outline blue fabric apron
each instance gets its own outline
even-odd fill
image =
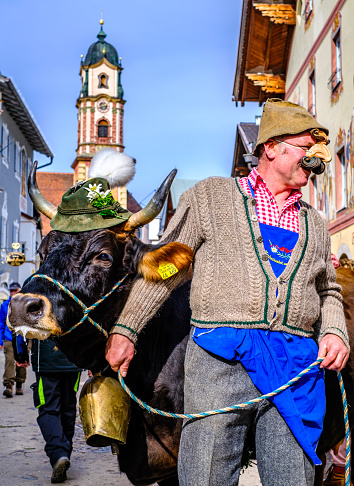
[[[194,341],[203,348],[224,359],[240,361],[247,371],[254,384],[262,394],[268,393],[284,384],[317,359],[318,351],[317,343],[311,338],[298,336],[283,332],[255,329],[247,329],[228,327],[209,329],[195,327],[193,335]],[[270,399],[283,417],[302,448],[315,465],[322,464],[315,451],[322,431],[325,408],[324,371],[316,367],[294,386],[278,395]],[[298,233],[277,227],[259,223],[265,249],[276,277],[280,276],[289,260],[298,239]],[[249,185],[254,198],[253,188]]]

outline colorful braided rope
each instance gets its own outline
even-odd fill
[[[243,403],[223,408],[210,411],[191,414],[179,414],[163,411],[153,408],[135,396],[133,392],[127,387],[119,371],[118,372],[118,378],[122,387],[131,398],[141,407],[151,413],[171,418],[188,419],[204,418],[205,417],[225,413],[244,408],[250,405],[272,397],[282,392],[290,387],[300,380],[303,376],[321,363],[324,358],[318,358],[317,360],[284,385],[269,393]],[[346,438],[346,455],[345,478],[345,486],[350,486],[349,470],[350,466],[350,450],[348,409],[343,380],[340,371],[338,377],[342,396],[344,415]]]
[[[114,286],[108,293],[95,303],[89,307],[86,307],[84,303],[79,299],[68,289],[58,281],[46,275],[42,274],[36,274],[31,278],[42,278],[47,280],[54,284],[72,298],[75,302],[81,306],[84,312],[84,315],[80,321],[65,332],[60,336],[63,336],[69,333],[78,327],[82,323],[87,319],[90,323],[94,325],[96,329],[98,329],[108,340],[108,333],[96,322],[91,318],[88,314],[93,310],[101,303],[118,288],[127,276],[127,274],[118,282]]]

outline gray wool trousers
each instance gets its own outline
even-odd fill
[[[250,426],[254,429],[256,444],[257,464],[262,486],[312,486],[314,481],[314,466],[303,451],[275,406],[266,399],[243,410],[197,419],[186,420],[183,426],[178,461],[178,470],[180,486],[238,486],[245,437]],[[223,360],[199,347],[190,336],[185,359],[185,403],[184,408],[186,413],[194,413],[217,409],[244,402],[261,395],[241,363]]]

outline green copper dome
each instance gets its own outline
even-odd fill
[[[120,67],[119,59],[117,51],[113,46],[105,41],[106,35],[103,29],[103,20],[100,20],[101,28],[99,34],[97,35],[98,41],[92,44],[89,48],[83,63],[84,66],[88,66],[93,65],[99,62],[102,58],[106,58],[111,64],[115,66]]]

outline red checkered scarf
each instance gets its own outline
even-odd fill
[[[301,190],[293,190],[281,211],[280,213],[276,201],[274,197],[267,187],[265,182],[259,174],[255,167],[251,172],[248,177],[244,177],[239,180],[241,186],[246,193],[250,196],[252,195],[248,182],[249,181],[254,191],[256,202],[257,200],[257,213],[260,224],[261,223],[273,226],[277,226],[294,232],[299,233],[298,208],[297,204],[302,196]]]

